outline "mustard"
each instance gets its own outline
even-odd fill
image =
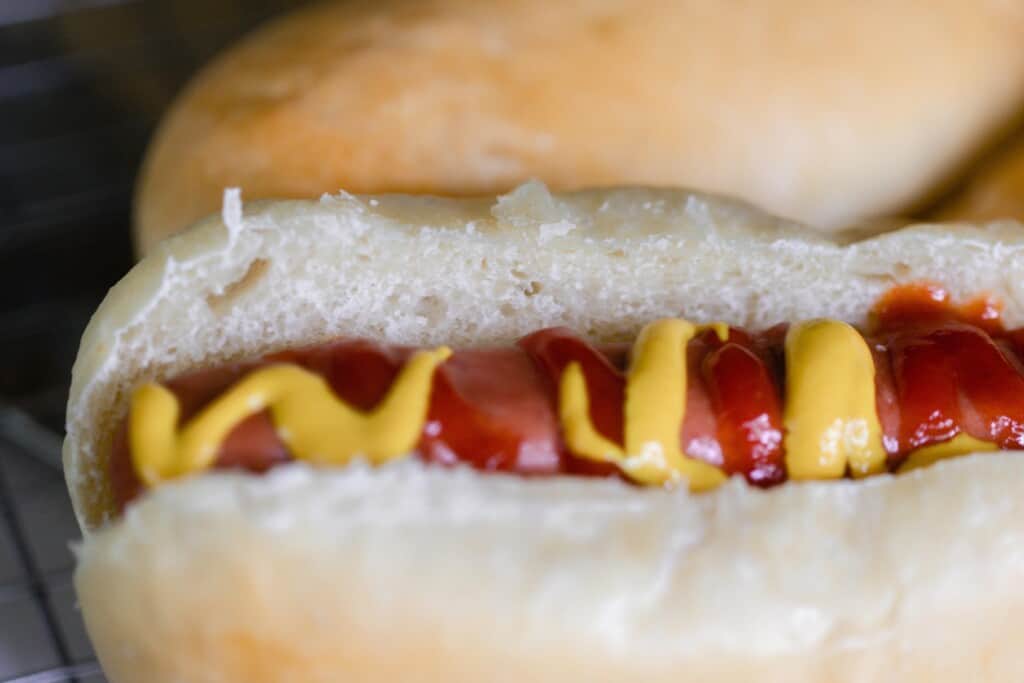
[[[997,450],[998,446],[993,443],[979,440],[964,433],[960,433],[950,440],[920,448],[912,452],[898,469],[899,473],[929,466],[941,460],[977,452],[985,452]]]
[[[134,466],[142,481],[149,486],[212,466],[222,441],[240,421],[269,407],[278,434],[295,458],[319,464],[343,465],[358,455],[380,464],[411,451],[418,441],[427,415],[434,370],[452,353],[446,346],[435,350],[418,352],[407,362],[379,406],[366,414],[341,402],[321,376],[294,365],[284,364],[265,367],[250,374],[198,414],[178,432],[179,406],[176,397],[169,390],[155,383],[141,386],[132,397],[129,438]]]
[[[848,468],[853,476],[862,477],[883,471],[886,457],[876,405],[873,360],[865,339],[849,324],[832,320],[814,320],[791,326],[785,340],[787,397],[783,417],[785,458],[789,477],[793,479],[825,479],[842,477]]]
[[[710,489],[725,481],[725,474],[713,465],[685,456],[680,447],[680,434],[685,414],[686,386],[686,345],[699,328],[684,320],[665,319],[650,324],[642,330],[634,345],[633,358],[626,385],[624,412],[624,448],[605,438],[593,426],[589,413],[589,400],[584,376],[579,362],[570,363],[562,374],[559,393],[559,416],[568,448],[578,456],[597,461],[614,463],[628,476],[639,483],[660,485],[685,480],[693,491]],[[728,327],[718,326],[714,329],[720,338],[727,338]]]

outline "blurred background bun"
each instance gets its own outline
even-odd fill
[[[137,188],[134,226],[140,251],[219,207],[224,186],[241,186],[245,198],[310,196],[325,192],[423,192],[457,195],[502,191],[527,178],[538,177],[555,189],[631,183],[686,186],[742,197],[779,214],[831,229],[882,215],[921,210],[1002,134],[1024,104],[1024,5],[1000,0],[879,0],[728,2],[644,0],[387,0],[334,3],[305,8],[266,25],[214,60],[178,98],[149,148]]]
[[[940,220],[986,221],[1013,218],[1024,221],[1024,129],[979,164],[976,170],[965,179],[963,186],[942,204],[933,216]]]

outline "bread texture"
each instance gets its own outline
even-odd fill
[[[157,488],[114,520],[106,467],[114,423],[124,415],[130,390],[140,381],[342,335],[413,344],[491,345],[549,325],[568,325],[595,340],[625,339],[653,318],[669,315],[761,328],[782,321],[828,316],[862,324],[876,298],[896,283],[940,281],[960,300],[983,293],[1002,299],[1007,324],[1024,323],[1024,231],[1013,221],[977,226],[913,225],[891,233],[823,235],[736,202],[682,191],[629,188],[556,194],[532,182],[496,198],[465,200],[420,197],[331,195],[319,200],[242,205],[236,193],[227,193],[222,214],[161,245],[113,288],[86,330],[73,374],[64,456],[69,488],[86,535],[75,580],[88,627],[112,683],[190,681],[477,680],[643,680],[762,681],[1018,681],[1024,673],[1019,628],[1024,619],[1021,501],[1024,459],[1012,453],[965,457],[910,474],[859,481],[791,483],[764,493],[737,480],[710,494],[648,490],[604,480],[534,480],[424,467],[410,460],[379,469],[283,467],[264,477],[212,473]]]
[[[122,522],[92,537],[81,550],[76,585],[90,633],[111,683],[409,681],[680,681],[792,683],[1018,682],[1024,677],[1020,629],[1024,615],[1023,452],[962,458],[907,475],[860,481],[790,484],[764,493],[736,480],[710,495],[637,488],[613,481],[561,479],[537,480],[428,468],[411,461],[373,470],[359,466],[329,473],[291,465],[262,478],[218,474],[164,487],[130,510]]]
[[[555,189],[634,184],[693,187],[743,198],[778,213],[830,230],[873,216],[906,211],[943,185],[1024,103],[1024,8],[1006,0],[840,0],[773,0],[755,3],[705,2],[701,0],[490,0],[363,0],[316,5],[269,24],[217,59],[190,85],[170,111],[151,145],[138,188],[135,223],[137,246],[148,252],[159,239],[216,210],[224,186],[240,186],[250,199],[316,196],[323,192],[401,192],[458,195],[503,192],[528,178],[539,178]]]

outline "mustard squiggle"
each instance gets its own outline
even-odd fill
[[[709,464],[686,456],[680,447],[680,431],[685,417],[687,376],[686,345],[700,328],[681,319],[665,319],[648,324],[635,341],[632,364],[627,379],[624,413],[624,448],[600,435],[590,420],[588,391],[580,363],[574,362],[567,366],[560,379],[559,414],[567,445],[578,456],[597,461],[613,463],[638,483],[659,485],[685,480],[692,490],[704,490],[716,487],[727,479],[721,470]],[[728,338],[728,328],[714,326],[720,338]]]
[[[132,399],[129,435],[133,464],[142,481],[148,486],[210,467],[223,440],[237,424],[249,416],[269,408],[278,433],[295,458],[319,464],[343,465],[359,455],[379,464],[404,454],[415,448],[427,416],[434,370],[452,354],[447,347],[418,352],[406,363],[382,402],[367,414],[341,402],[321,376],[291,364],[273,365],[251,373],[178,430],[179,404],[173,393],[159,384],[145,384],[136,391]]]

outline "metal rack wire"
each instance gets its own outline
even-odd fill
[[[214,53],[268,17],[303,0],[6,0],[0,3],[0,680],[4,683],[100,683],[104,680],[81,622],[72,585],[73,558],[69,545],[79,533],[64,486],[59,453],[70,368],[82,329],[107,288],[130,267],[132,259],[128,233],[132,187],[144,146],[159,116],[188,77]]]
[[[8,559],[0,569],[0,607],[5,633],[0,646],[0,676],[10,682],[31,683],[74,681],[81,683],[101,683],[104,679],[96,662],[74,603],[70,579],[73,559],[67,542],[78,534],[69,502],[63,494],[63,477],[59,464],[57,437],[18,409],[5,407],[0,410],[0,503],[0,530]]]

